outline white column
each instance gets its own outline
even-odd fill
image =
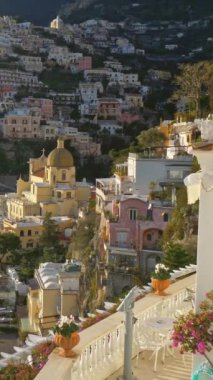
[[[205,294],[213,289],[213,151],[196,150],[192,152],[197,156],[202,171],[201,176],[200,198],[199,211],[198,234],[197,257],[197,269],[196,292],[196,303],[195,307],[197,312],[200,304],[205,298]],[[203,357],[200,355],[196,355],[194,362],[194,369],[203,361]]]
[[[197,157],[202,171],[201,181],[200,198],[199,211],[198,234],[197,257],[197,269],[196,304],[196,310],[198,310],[200,304],[204,299],[207,292],[213,289],[213,151],[195,150],[194,153]]]

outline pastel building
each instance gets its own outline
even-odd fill
[[[37,76],[31,73],[18,70],[0,69],[0,81],[1,85],[13,85],[17,87],[22,86],[36,87],[39,85],[38,78]]]
[[[15,138],[19,139],[26,138],[32,139],[33,138],[40,138],[40,122],[41,118],[39,109],[17,108],[10,111],[6,114],[3,120],[3,134],[5,138]]]
[[[34,279],[30,281],[28,297],[27,303],[28,307],[28,319],[22,322],[26,330],[42,334],[48,333],[48,329],[53,327],[61,315],[70,315],[79,316],[79,301],[80,279],[82,270],[82,266],[80,262],[74,262],[62,264],[49,262],[40,264],[39,268],[35,272]]]
[[[127,162],[117,164],[114,176],[109,178],[100,178],[96,179],[96,211],[101,213],[105,210],[112,212],[113,208],[113,201],[120,198],[123,195],[128,195],[137,194],[145,200],[147,200],[149,196],[151,183],[154,183],[154,191],[160,191],[165,187],[171,187],[173,195],[172,200],[175,204],[175,189],[183,185],[183,180],[191,172],[192,156],[178,156],[173,159],[157,158],[152,157],[152,158],[143,157],[138,154],[133,153],[129,153]]]
[[[143,106],[143,98],[141,94],[127,94],[125,98],[125,100],[129,108],[142,108]]]
[[[20,238],[22,248],[26,249],[35,247],[39,244],[39,240],[42,234],[43,230],[43,218],[40,216],[28,216],[20,220],[8,219],[5,218],[3,221],[3,230],[7,232],[11,232]],[[56,217],[52,217],[51,219],[57,227],[60,232],[59,238],[61,244],[65,245],[68,243],[71,229],[70,228],[72,224],[72,218],[64,216],[60,216]]]
[[[173,208],[165,204],[158,202],[148,202],[138,195],[133,195],[131,196],[122,196],[121,199],[114,204],[112,217],[108,219],[106,227],[106,241],[105,245],[107,254],[107,261],[116,266],[131,266],[135,267],[140,266],[143,274],[151,273],[157,261],[160,261],[162,254],[159,243],[166,225],[170,218]]]
[[[120,99],[108,98],[100,98],[98,101],[98,117],[104,119],[114,119],[118,120],[120,118],[121,114],[121,108],[122,102]]]
[[[23,66],[26,71],[33,72],[41,73],[43,69],[43,65],[41,59],[41,57],[29,56],[28,56],[22,55],[24,56],[20,56],[20,62],[22,66]]]
[[[89,70],[92,69],[92,57],[90,56],[83,56],[85,57],[80,57],[77,61],[72,64],[71,65],[71,71],[74,72],[80,72],[85,70]]]
[[[81,182],[76,182],[75,175],[75,168],[73,158],[70,152],[64,148],[64,141],[60,138],[55,149],[46,157],[44,153],[38,158],[29,159],[29,181],[24,181],[21,177],[17,182],[17,191],[14,197],[8,198],[7,203],[7,215],[4,221],[4,230],[12,229],[16,233],[22,238],[28,236],[28,240],[23,239],[23,246],[27,246],[30,240],[31,246],[35,246],[42,227],[44,217],[48,212],[62,227],[62,231],[71,226],[71,218],[76,218],[78,214],[78,208],[86,204],[90,197],[90,187],[85,181]],[[19,225],[20,221],[23,225]]]
[[[53,117],[53,100],[51,99],[43,98],[39,98],[27,97],[22,100],[22,103],[24,106],[32,108],[32,107],[36,107],[40,108],[41,113],[41,117],[45,119],[48,119]]]

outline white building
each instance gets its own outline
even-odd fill
[[[80,83],[79,86],[80,93],[82,101],[87,104],[93,103],[97,101],[97,94],[98,90],[96,84],[94,83]]]
[[[0,69],[0,81],[1,85],[13,85],[17,87],[20,86],[28,86],[30,87],[39,85],[38,78],[37,76],[30,73],[24,72],[25,71],[16,70]]]
[[[43,65],[41,59],[41,57],[29,56],[22,55],[24,56],[20,56],[20,62],[26,71],[32,72],[36,72],[41,73],[43,69]]]

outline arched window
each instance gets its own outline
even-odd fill
[[[54,185],[56,181],[56,176],[54,174],[53,176],[53,181]]]
[[[163,213],[163,220],[164,222],[168,222],[169,218],[169,217],[168,213]]]
[[[20,236],[23,237],[24,235],[24,231],[22,229],[20,232]]]
[[[62,174],[62,181],[66,181],[66,171],[63,171]]]

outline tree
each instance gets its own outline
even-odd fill
[[[7,232],[5,233],[1,233],[0,236],[0,263],[2,263],[5,259],[8,254],[14,255],[17,249],[19,249],[21,246],[20,238],[15,235],[15,234],[11,232]]]
[[[43,224],[43,230],[39,240],[39,244],[44,247],[53,247],[58,248],[59,246],[59,238],[60,232],[58,228],[58,227],[53,219],[51,219],[51,213],[46,213]]]
[[[171,270],[176,269],[183,267],[184,267],[192,262],[192,259],[181,244],[177,243],[171,243],[166,247],[163,259],[163,263]]]
[[[94,241],[95,233],[96,229],[97,217],[94,211],[90,211],[85,217],[84,219],[79,220],[75,234],[72,238],[72,241],[70,245],[70,256],[72,257],[79,258],[85,262],[89,259],[89,257],[94,251]]]
[[[209,98],[209,103],[211,103],[213,83],[213,63],[209,61],[204,61],[193,64],[184,64],[180,65],[180,75],[176,76],[175,81],[177,89],[173,95],[173,100],[182,99],[186,99],[192,106],[196,116],[200,116],[201,106],[201,101],[202,97],[208,94]]]
[[[146,131],[141,132],[137,138],[139,146],[143,148],[154,147],[161,147],[164,145],[166,138],[164,134],[157,129],[159,128],[151,128]]]

